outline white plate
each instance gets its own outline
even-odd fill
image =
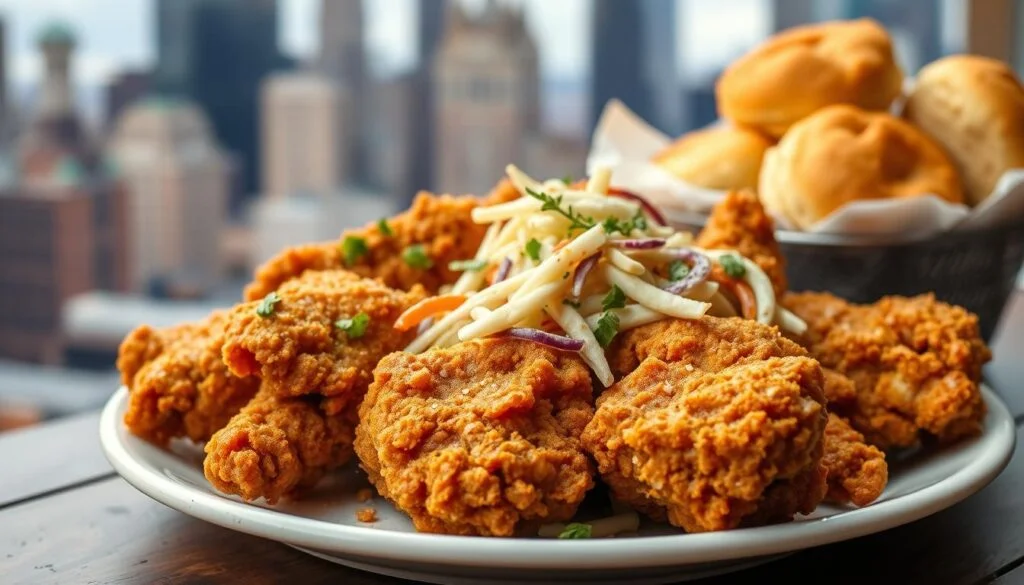
[[[230,529],[279,541],[335,562],[377,573],[438,583],[587,582],[617,582],[628,576],[630,582],[669,582],[735,570],[803,549],[874,533],[925,517],[959,502],[991,482],[1007,464],[1015,447],[1015,422],[998,396],[984,388],[989,410],[983,435],[942,450],[925,452],[890,463],[890,482],[880,501],[862,509],[822,506],[812,515],[786,524],[713,533],[685,534],[660,526],[645,526],[638,537],[594,540],[558,540],[463,537],[416,533],[407,519],[379,497],[368,504],[356,501],[355,491],[367,484],[354,468],[334,475],[302,501],[270,507],[248,504],[216,492],[203,477],[201,448],[180,442],[166,452],[130,434],[122,422],[128,394],[123,387],[110,399],[101,417],[100,436],[106,455],[117,472],[143,493],[184,513]],[[379,520],[371,525],[356,521],[356,511],[369,505],[376,509]]]

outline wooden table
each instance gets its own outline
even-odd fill
[[[192,518],[147,498],[115,475],[101,453],[97,435],[98,413],[90,413],[32,429],[0,435],[0,583],[277,583],[383,585],[402,582],[337,566],[271,541],[236,533]],[[988,487],[960,504],[925,519],[883,533],[805,551],[761,567],[708,581],[714,584],[734,583],[758,585],[802,581],[880,585],[884,583],[1024,583],[1024,449],[1018,449],[1007,469]],[[1011,302],[994,345],[995,359],[985,372],[990,383],[1006,398],[1021,430],[1024,419],[1024,293],[1018,292]]]

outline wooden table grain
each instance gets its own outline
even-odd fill
[[[274,583],[391,585],[405,582],[345,568],[308,556],[282,544],[234,532],[190,517],[142,495],[116,475],[102,456],[97,435],[98,413],[90,413],[34,428],[0,435],[0,584],[96,583],[142,584],[159,583]],[[705,581],[708,585],[782,583],[808,580],[838,584],[1024,584],[1024,449],[1018,449],[1006,470],[992,484],[960,504],[919,521],[878,534],[804,551],[763,566]],[[1011,302],[993,344],[995,359],[985,370],[987,381],[1005,398],[1018,422],[1018,442],[1024,438],[1024,295],[1019,291]]]

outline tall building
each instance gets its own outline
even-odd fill
[[[105,89],[105,120],[107,126],[112,126],[124,109],[129,105],[147,95],[153,88],[153,77],[151,72],[142,70],[136,71],[125,71],[118,74],[109,81]]]
[[[322,0],[320,18],[320,48],[317,60],[317,68],[349,96],[347,106],[353,115],[348,111],[342,113],[343,117],[349,117],[356,126],[343,137],[350,143],[343,148],[349,159],[343,164],[363,178],[367,157],[364,147],[365,139],[374,131],[369,122],[367,96],[369,87],[363,38],[364,16],[362,0]]]
[[[797,26],[816,22],[821,19],[821,11],[815,9],[815,0],[773,0],[770,32],[777,32]]]
[[[922,10],[920,3],[912,0],[843,0],[840,17],[845,19],[865,17],[873,18],[884,24],[893,36],[898,56],[909,73],[915,72],[923,65],[942,56],[941,24],[940,19],[941,11],[935,7]]]
[[[419,89],[421,78],[416,71],[389,79],[376,81],[370,91],[368,102],[368,116],[372,122],[374,131],[367,134],[365,144],[368,155],[367,171],[372,183],[384,192],[390,194],[404,209],[418,190],[428,189],[429,185],[415,177],[417,162],[431,160],[424,154],[430,152],[430,146],[418,148],[415,139],[425,116],[417,117],[418,111],[425,99]]]
[[[430,152],[434,145],[434,136],[436,129],[434,114],[434,91],[432,83],[433,64],[445,30],[445,25],[448,12],[448,0],[418,0],[418,65],[411,82],[414,86],[412,92],[419,97],[413,105],[410,143],[414,145],[414,152],[422,153],[412,159],[409,174],[409,182],[413,189],[399,192],[405,203],[410,203],[416,190],[434,188],[435,184],[433,173],[433,161],[431,157],[421,155]]]
[[[70,81],[70,72],[76,40],[70,28],[60,23],[53,23],[44,28],[38,36],[38,45],[44,57],[44,76],[39,97],[29,126],[18,142],[18,168],[22,182],[29,185],[49,183],[59,171],[66,171],[70,165],[76,166],[76,172],[86,172],[96,161],[88,137],[74,107],[74,98]]]
[[[61,306],[71,296],[94,289],[94,200],[90,193],[70,187],[48,188],[25,189],[13,188],[0,193],[0,355],[26,361],[50,363],[59,363],[62,351],[61,332]]]
[[[591,128],[595,125],[606,103],[615,97],[647,121],[652,119],[652,100],[650,88],[645,74],[642,7],[641,2],[613,0],[594,0],[592,5],[591,64]]]
[[[130,106],[118,120],[108,148],[108,155],[113,161],[128,193],[128,213],[130,225],[138,236],[132,239],[129,251],[129,279],[132,290],[159,296],[183,296],[200,295],[219,282],[221,275],[220,240],[226,217],[229,170],[206,119],[198,108],[184,100],[172,98],[149,98]]]
[[[277,40],[278,9],[276,0],[159,0],[157,8],[158,86],[161,92],[188,97],[206,114],[220,143],[237,156],[241,174],[242,195],[231,202],[233,211],[240,211],[247,198],[259,191],[259,170],[261,163],[259,148],[259,87],[262,79],[272,71],[289,68],[292,63],[279,52]]]
[[[264,81],[261,93],[261,135],[263,154],[263,193],[270,197],[285,197],[304,193],[318,195],[333,193],[349,176],[350,150],[355,141],[356,131],[352,109],[352,96],[348,88],[339,85],[331,78],[316,72],[277,73]]]
[[[433,149],[436,189],[447,192],[483,193],[493,187],[508,163],[522,160],[525,137],[537,132],[539,123],[539,79],[536,47],[528,32],[520,9],[489,2],[481,15],[469,16],[455,3],[450,5],[447,30],[434,62],[433,90],[436,130]]]
[[[680,89],[676,44],[677,35],[676,16],[677,0],[641,0],[639,7],[641,12],[643,65],[642,76],[649,93],[649,122],[663,131],[672,135],[681,133],[683,125],[683,117],[682,104],[678,98]]]

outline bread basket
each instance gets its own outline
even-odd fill
[[[827,291],[855,303],[871,303],[886,295],[909,296],[933,292],[939,300],[962,306],[978,315],[983,337],[989,342],[996,329],[1005,306],[1013,290],[1024,259],[1024,221],[1000,227],[978,231],[954,231],[932,236],[907,235],[885,237],[824,234],[777,230],[776,235],[786,260],[789,289],[795,291]],[[704,217],[692,215],[684,218],[674,217],[672,222],[681,228],[700,230]]]

